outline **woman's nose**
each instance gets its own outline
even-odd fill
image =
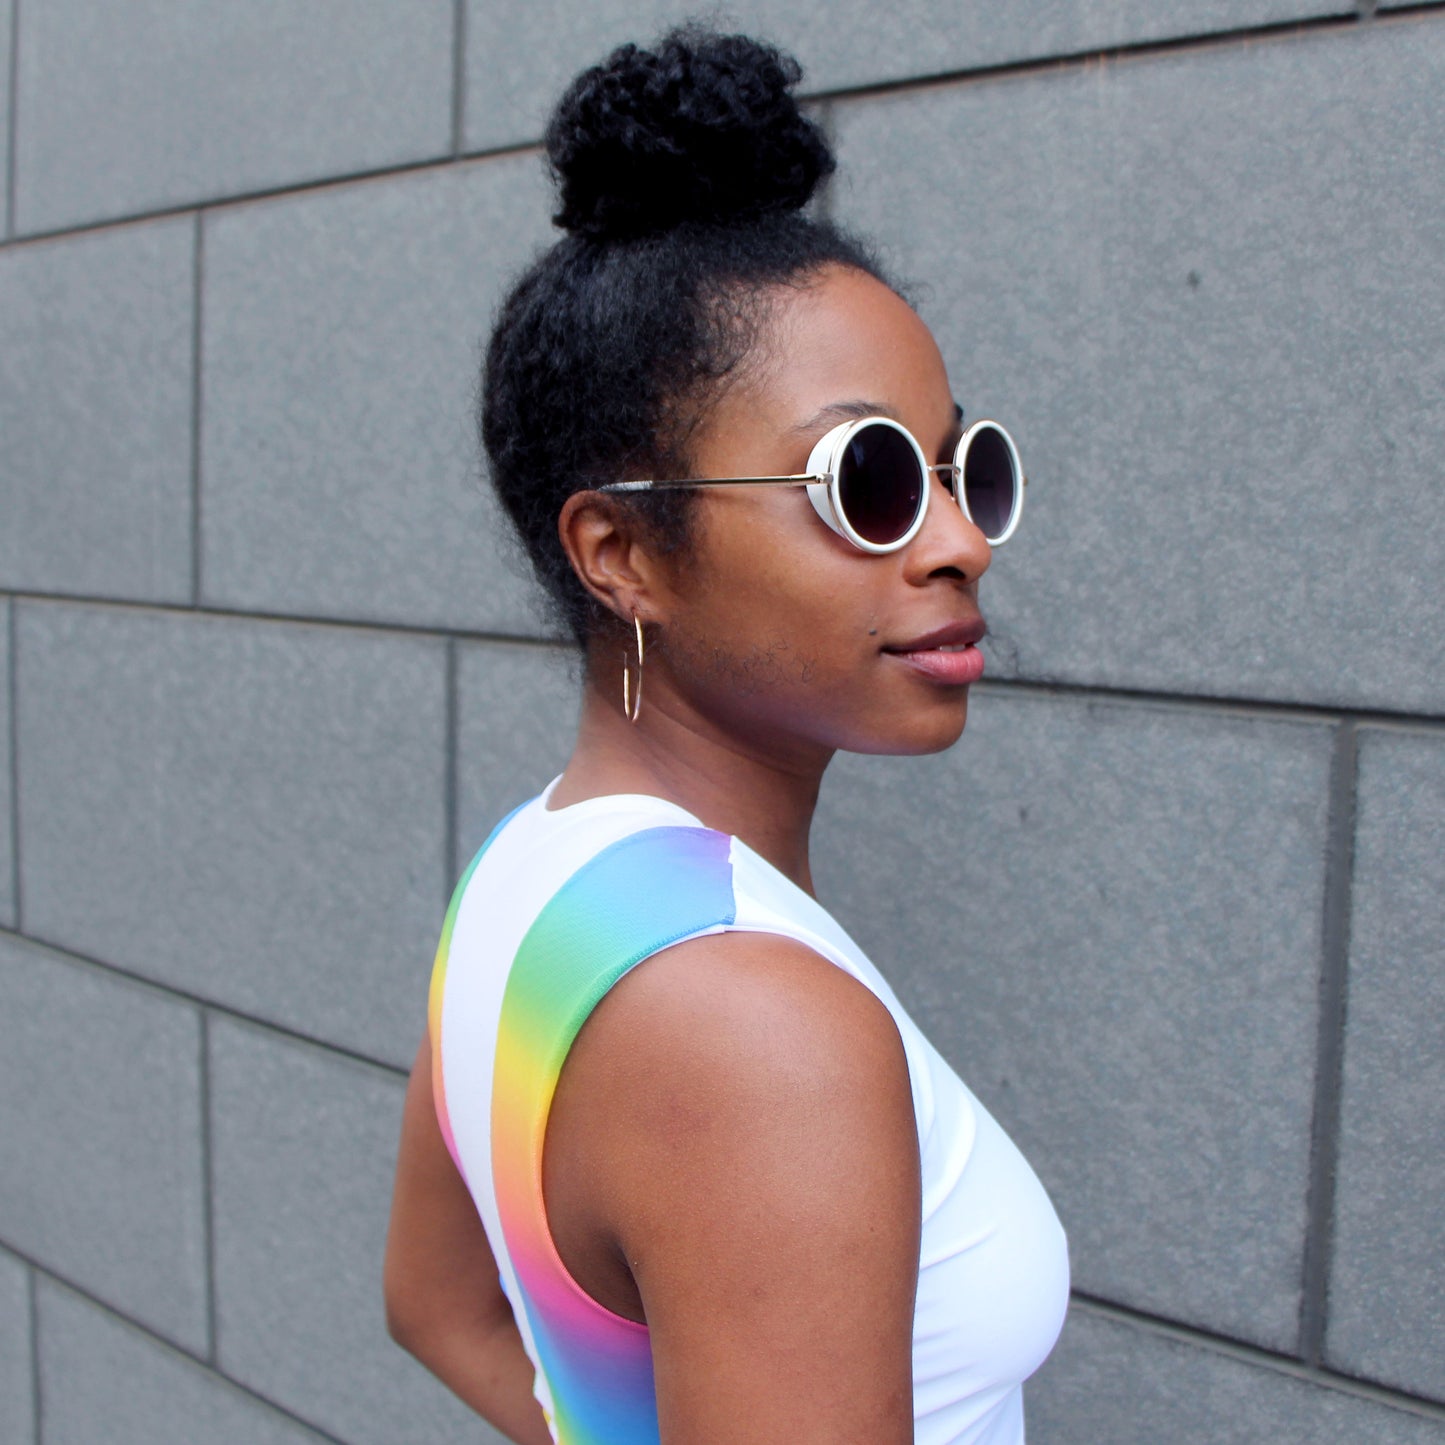
[[[927,514],[922,527],[908,549],[909,570],[917,572],[919,581],[943,573],[957,573],[970,582],[976,582],[988,568],[992,555],[992,548],[981,531],[966,515],[939,475],[934,473],[929,480],[930,491]]]

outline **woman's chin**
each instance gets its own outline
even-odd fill
[[[923,756],[946,751],[958,742],[965,729],[967,702],[965,697],[961,705],[924,717],[912,719],[909,727],[899,727],[896,718],[892,727],[840,744],[842,750],[867,755],[896,756]]]

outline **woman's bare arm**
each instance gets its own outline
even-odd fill
[[[472,1199],[444,1144],[432,1100],[430,1044],[424,1037],[412,1072],[406,1096],[384,1267],[384,1289],[388,1327],[393,1337],[476,1411],[519,1445],[551,1445],[551,1436],[532,1391],[533,1371],[498,1280],[497,1268]]]
[[[912,1332],[921,1214],[917,1129],[904,1050],[890,1013],[863,985],[801,944],[769,935],[733,933],[690,941],[651,958],[613,988],[584,1026],[563,1069],[548,1128],[545,1182],[549,1219],[562,1257],[585,1288],[621,1313],[645,1314],[650,1331],[663,1445],[903,1445],[913,1439]]]

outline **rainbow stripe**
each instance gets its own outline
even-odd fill
[[[629,835],[595,855],[563,884],[538,914],[513,959],[502,1002],[493,1077],[491,1123],[493,1183],[505,1244],[517,1280],[539,1366],[551,1397],[550,1426],[559,1445],[641,1445],[659,1440],[648,1328],[617,1315],[592,1300],[571,1277],[558,1254],[546,1220],[542,1181],[542,1155],[549,1110],[561,1070],[576,1035],[601,998],[630,968],[671,943],[731,925],[736,919],[729,836],[699,827],[662,826]],[[439,985],[434,985],[433,1009],[439,1008]]]

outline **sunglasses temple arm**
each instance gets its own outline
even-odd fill
[[[786,476],[662,480],[638,480],[609,483],[596,488],[599,492],[633,492],[719,486],[799,486],[828,483],[828,474],[798,474]]]

